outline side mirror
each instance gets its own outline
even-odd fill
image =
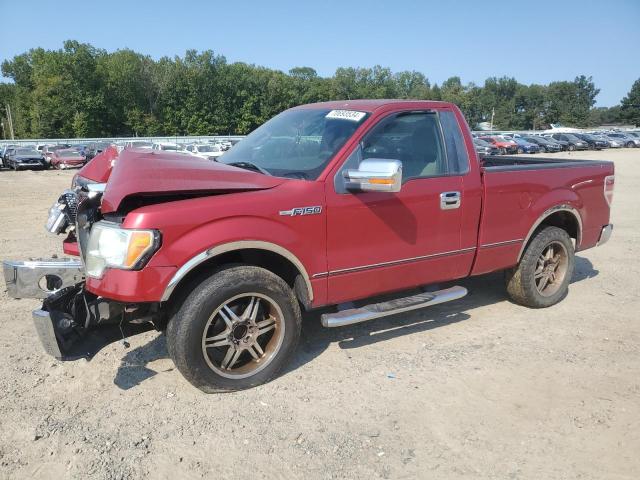
[[[401,190],[402,176],[402,164],[399,160],[370,158],[362,161],[357,169],[352,169],[344,171],[345,182],[347,190],[386,192],[398,192]]]

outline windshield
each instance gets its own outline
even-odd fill
[[[37,150],[31,149],[19,149],[15,151],[16,155],[31,155],[40,156],[41,154]]]
[[[246,162],[253,164],[273,175],[313,180],[317,178],[333,155],[340,149],[367,117],[367,113],[344,110],[313,109],[298,109],[285,111],[263,124],[222,156],[220,162],[228,164]]]

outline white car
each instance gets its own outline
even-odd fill
[[[225,153],[219,145],[211,144],[195,144],[193,145],[188,145],[186,148],[187,151],[196,156],[206,159],[211,160],[215,160],[219,157]]]
[[[151,149],[153,147],[153,143],[149,141],[139,140],[130,140],[125,143],[125,148],[147,148]]]
[[[152,150],[165,151],[173,151],[179,153],[186,153],[182,146],[176,143],[168,142],[160,142],[152,144]]]

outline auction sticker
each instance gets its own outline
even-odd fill
[[[353,121],[358,123],[366,114],[366,112],[355,111],[347,110],[332,110],[327,114],[325,118],[332,119],[340,119]]]

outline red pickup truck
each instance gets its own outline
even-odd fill
[[[613,229],[609,219],[614,183],[614,166],[611,162],[495,156],[479,161],[467,124],[456,105],[432,101],[354,100],[303,105],[283,112],[254,131],[216,162],[169,152],[130,149],[105,151],[83,168],[50,211],[47,227],[52,233],[67,233],[65,251],[81,259],[28,262],[5,261],[4,271],[9,293],[16,297],[45,297],[43,307],[32,314],[45,351],[62,360],[95,354],[95,345],[150,328],[166,331],[168,351],[180,372],[194,385],[206,392],[235,390],[255,386],[274,378],[294,352],[301,330],[301,311],[330,306],[321,317],[324,327],[337,327],[457,299],[468,293],[461,285],[435,291],[415,288],[504,269],[507,292],[516,303],[535,308],[552,306],[566,296],[574,267],[574,253],[607,242]],[[391,299],[367,304],[366,298],[391,293]]]

